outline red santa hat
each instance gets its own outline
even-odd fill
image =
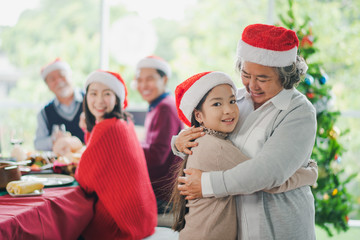
[[[107,86],[119,97],[122,104],[124,110],[127,106],[128,102],[127,101],[127,89],[124,81],[120,75],[120,74],[108,71],[98,70],[93,72],[87,77],[85,85],[85,90],[91,83],[96,82],[98,82],[103,84]]]
[[[176,104],[177,109],[179,117],[186,125],[191,126],[191,120],[192,114],[196,107],[199,103],[205,94],[215,87],[222,84],[229,84],[233,88],[236,94],[237,89],[234,83],[230,77],[226,74],[222,72],[215,72],[211,71],[197,74],[189,78],[177,86],[175,90]]]
[[[160,57],[156,56],[152,55],[154,56],[148,56],[144,58],[139,61],[136,67],[136,72],[137,72],[142,68],[152,68],[160,70],[164,72],[166,76],[170,78],[172,73],[171,70],[170,66],[165,60]]]
[[[246,27],[243,32],[237,48],[237,57],[242,59],[242,60],[251,62],[266,66],[277,67],[283,67],[291,65],[292,63],[296,62],[297,50],[299,45],[299,41],[294,31],[281,27],[277,27],[272,25],[258,24],[254,24]]]
[[[68,74],[72,74],[70,73],[72,72],[70,67],[69,64],[59,58],[56,58],[55,60],[43,67],[42,67],[41,71],[41,75],[44,80],[45,80],[48,74],[56,70],[59,70],[64,71]]]

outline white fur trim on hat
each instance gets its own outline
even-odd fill
[[[189,122],[191,122],[192,113],[203,97],[208,91],[217,86],[223,84],[229,84],[234,90],[235,95],[237,90],[237,88],[232,80],[229,75],[222,72],[210,72],[197,80],[184,94],[181,100],[179,107]]]
[[[158,69],[164,72],[167,77],[170,78],[172,73],[171,70],[170,65],[164,60],[159,57],[154,56],[150,56],[144,58],[139,61],[136,67],[136,71],[138,72],[141,68],[151,68]]]
[[[44,80],[45,80],[48,74],[56,70],[59,70],[64,71],[68,74],[72,74],[70,73],[72,72],[70,67],[69,64],[64,61],[60,60],[55,60],[55,61],[44,67],[41,71],[41,75]]]
[[[122,106],[124,105],[125,97],[126,99],[125,88],[124,86],[118,78],[110,73],[101,71],[95,71],[90,74],[87,78],[85,85],[85,89],[92,83],[97,82],[101,83],[107,86],[119,97],[122,102]]]
[[[295,62],[296,62],[297,50],[297,46],[291,49],[286,51],[275,51],[262,48],[255,47],[246,43],[240,39],[238,46],[237,53],[237,57],[241,58],[242,60],[251,62],[266,66],[277,67],[283,67],[288,66]]]

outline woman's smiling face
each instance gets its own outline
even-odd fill
[[[255,63],[245,61],[242,65],[241,72],[241,76],[243,84],[246,88],[248,92],[249,92],[254,103],[254,108],[256,109],[270,99],[278,94],[283,88],[279,76],[274,68],[257,64]]]
[[[86,99],[88,107],[90,111],[98,122],[103,120],[103,117],[105,113],[109,113],[113,110],[115,105],[116,105],[116,96],[114,92],[106,85],[102,83],[97,82],[93,82],[88,86],[88,90],[86,95]]]

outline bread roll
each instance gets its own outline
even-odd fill
[[[12,181],[7,184],[6,189],[9,193],[16,194],[16,195],[21,194],[26,194],[34,192],[36,190],[40,190],[44,188],[44,184],[40,182],[28,181]]]
[[[14,186],[19,183],[24,182],[20,180],[18,181],[13,181],[9,182],[6,186],[6,189],[8,193],[14,193],[13,186]]]

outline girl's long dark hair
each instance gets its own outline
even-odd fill
[[[130,118],[131,118],[131,115],[122,109],[120,98],[116,95],[116,103],[113,110],[111,112],[107,113],[104,114],[104,119],[108,119],[114,117],[118,119],[122,119],[126,121]],[[87,86],[85,97],[84,95],[83,104],[83,111],[85,114],[85,119],[88,133],[89,132],[91,132],[96,123],[96,121],[95,117],[90,111],[86,100],[88,92],[88,88]]]
[[[173,231],[181,231],[185,226],[185,218],[186,212],[187,214],[189,210],[186,206],[187,201],[183,195],[180,195],[180,193],[177,187],[179,183],[176,178],[176,182],[175,180],[170,200],[170,204],[172,205],[172,209],[171,212],[173,213],[174,219],[174,223],[172,227]],[[185,176],[184,170],[186,166],[188,157],[188,155],[187,155],[184,160],[185,161],[180,162],[177,172],[177,178],[180,177]],[[203,97],[198,104],[195,109],[199,111],[203,110],[202,109],[203,104],[205,101],[208,95],[211,90],[209,90]],[[192,114],[191,121],[191,126],[200,127],[200,123],[196,120],[195,115],[195,110],[194,110]]]

